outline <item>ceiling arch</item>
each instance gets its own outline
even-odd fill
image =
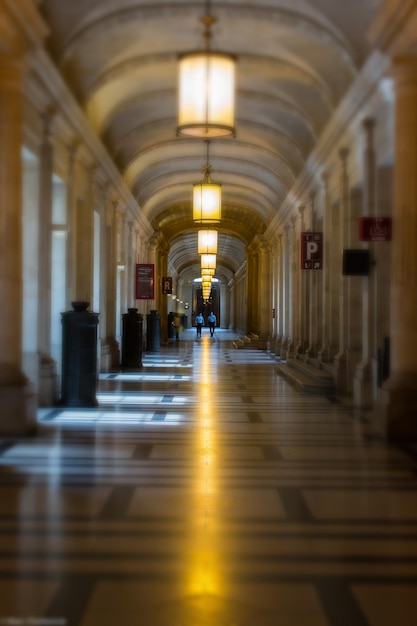
[[[302,170],[308,157],[369,52],[368,26],[376,9],[376,0],[249,0],[212,0],[211,13],[218,19],[213,27],[212,48],[237,55],[236,136],[210,142],[210,161],[213,180],[222,184],[223,214],[219,230],[222,244],[221,265],[226,276],[245,261],[245,248],[256,235],[261,235],[276,216]],[[170,246],[170,263],[175,271],[189,272],[196,264],[196,233],[191,211],[192,185],[202,180],[207,148],[201,140],[177,136],[177,72],[179,54],[203,47],[201,19],[205,13],[206,0],[39,0],[39,5],[50,28],[48,49],[56,64],[115,163],[143,213]]]

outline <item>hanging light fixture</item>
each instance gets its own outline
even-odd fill
[[[201,269],[216,269],[216,255],[212,254],[202,254],[201,257]]]
[[[204,229],[198,231],[198,254],[217,254],[218,242],[218,232],[215,230]]]
[[[209,163],[209,141],[207,141],[207,162],[204,168],[204,178],[202,182],[193,185],[193,221],[198,224],[214,224],[221,222],[221,184],[215,183],[211,180],[210,173],[211,167]]]
[[[179,69],[178,133],[203,138],[225,136],[234,134],[234,111],[235,71],[236,59],[232,55],[210,51],[211,27],[217,21],[210,13],[210,0],[206,4],[206,14],[201,20],[204,26],[205,50],[198,52],[186,53],[180,56]]]
[[[211,278],[213,278],[215,274],[215,269],[212,269],[205,268],[201,269],[201,277],[202,279],[210,277]]]

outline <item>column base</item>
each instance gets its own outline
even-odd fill
[[[375,413],[375,420],[379,431],[386,436],[389,441],[406,443],[407,442],[417,441],[417,386],[404,385],[388,380],[382,387],[380,391],[379,398]]]
[[[339,353],[335,355],[334,362],[335,381],[336,385],[336,390],[338,394],[345,394],[348,392],[347,377],[347,368],[346,353]]]
[[[0,435],[24,435],[35,434],[37,427],[37,397],[34,389],[34,385],[28,381],[20,381],[15,384],[12,383],[0,384]]]
[[[102,342],[100,348],[100,371],[104,373],[112,371],[119,369],[120,365],[120,351],[119,344],[114,338],[108,338]]]
[[[58,385],[58,379],[56,361],[50,357],[42,354],[39,364],[39,380],[38,401],[38,405],[45,407],[55,406],[57,403],[59,398]]]
[[[356,368],[355,377],[353,382],[354,404],[355,407],[361,409],[370,409],[373,405],[373,369],[371,363],[362,361]]]

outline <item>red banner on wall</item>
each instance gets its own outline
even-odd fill
[[[136,299],[154,300],[154,264],[136,264]]]

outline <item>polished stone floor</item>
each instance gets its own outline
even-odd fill
[[[0,440],[0,625],[95,626],[417,626],[417,460],[412,450],[388,446],[373,433],[366,415],[353,413],[346,404],[322,397],[304,395],[276,374],[276,357],[254,349],[233,349],[231,332],[218,330],[212,340],[206,328],[200,341],[191,328],[157,354],[145,353],[141,371],[100,375],[97,409],[52,408],[39,410],[40,433],[33,439]]]

